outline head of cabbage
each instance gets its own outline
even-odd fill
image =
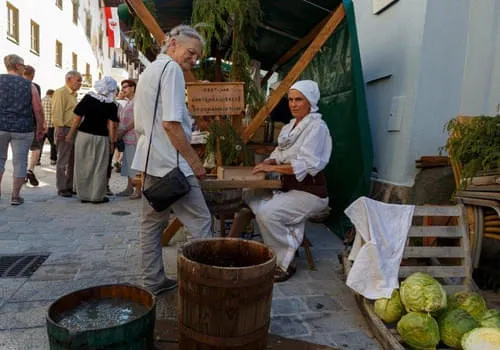
[[[474,318],[479,321],[483,315],[487,310],[486,303],[484,299],[479,293],[467,291],[463,291],[461,292],[457,292],[453,294],[448,297],[448,309],[450,310],[458,308],[464,309],[466,311]]]
[[[417,272],[409,276],[401,283],[400,292],[401,301],[407,312],[415,311],[424,312],[435,312],[446,308],[447,302],[446,292],[439,282],[429,275],[421,272]]]
[[[410,312],[402,317],[401,319],[397,324],[397,330],[407,345],[415,349],[435,349],[440,340],[439,328],[435,319],[427,313],[415,312]]]
[[[438,320],[441,341],[452,348],[460,349],[461,339],[465,333],[475,328],[479,327],[479,323],[467,312],[462,309],[458,308],[453,310],[445,312]]]
[[[464,350],[496,350],[500,349],[500,329],[496,328],[486,328],[482,327],[480,328],[476,328],[464,334],[461,341],[461,345]]]
[[[500,310],[496,309],[491,309],[486,311],[483,315],[480,320],[481,327],[500,328]]]
[[[394,290],[392,294],[390,299],[384,298],[377,299],[374,304],[374,312],[380,319],[386,323],[394,323],[398,321],[404,313],[404,309],[400,299],[400,295],[398,290]]]

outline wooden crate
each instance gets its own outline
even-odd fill
[[[443,286],[447,293],[452,293],[463,290],[473,290],[470,250],[464,210],[464,206],[416,206],[414,213],[414,222],[422,222],[424,225],[412,225],[409,232],[407,241],[403,256],[403,261],[399,271],[400,281],[415,272],[424,272],[436,278]],[[357,302],[373,333],[385,350],[402,350],[407,349],[394,326],[388,326],[374,314],[374,302],[356,294]],[[437,217],[455,217],[451,222],[456,224],[452,226],[424,226],[429,219]],[[415,239],[423,242],[430,237],[437,237],[438,241],[437,246],[415,245]]]
[[[235,166],[221,166],[217,168],[217,180],[237,180],[241,181],[254,180],[265,180],[265,173],[252,174],[253,167]]]

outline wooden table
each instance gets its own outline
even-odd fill
[[[482,247],[483,238],[489,238],[497,240],[500,240],[500,234],[485,232],[485,228],[483,208],[490,208],[494,210],[499,217],[500,215],[500,186],[496,185],[488,186],[473,186],[469,185],[466,190],[458,190],[456,193],[456,200],[460,203],[468,205],[472,213],[469,215],[469,219],[471,226],[471,233],[470,237],[472,249],[472,264],[474,268],[478,268]]]

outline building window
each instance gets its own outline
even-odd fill
[[[72,69],[76,71],[78,71],[78,58],[77,54],[73,52],[72,55]]]
[[[73,11],[73,22],[74,24],[78,24],[78,16],[79,4],[79,0],[73,0],[73,5],[72,3]]]
[[[11,4],[7,2],[7,16],[8,20],[7,35],[8,38],[16,43],[19,43],[19,10]]]
[[[99,43],[98,41],[99,47],[99,49],[102,53],[103,47],[103,34],[102,29],[99,29]]]
[[[85,24],[86,35],[89,40],[91,39],[91,18],[89,13],[87,13],[86,16],[86,26]]]
[[[63,47],[61,42],[57,41],[56,42],[56,58],[55,62],[56,66],[61,68],[62,66],[62,59]]]
[[[39,25],[31,19],[31,47],[30,47],[32,52],[38,54],[40,53],[40,34]]]
[[[56,0],[55,2],[56,6],[60,8],[62,11],[63,7],[63,0]]]

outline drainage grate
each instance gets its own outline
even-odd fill
[[[48,253],[47,255],[0,255],[0,278],[8,278],[29,277],[39,268],[48,257]]]
[[[131,214],[130,212],[126,211],[115,211],[111,213],[112,215],[121,216],[126,216]]]

